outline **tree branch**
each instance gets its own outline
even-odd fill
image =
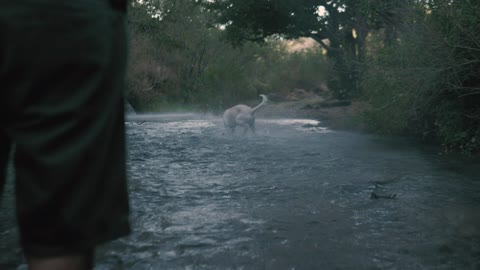
[[[328,51],[331,50],[331,47],[327,45],[324,41],[324,40],[328,38],[321,36],[313,34],[311,34],[307,36],[313,39],[321,45],[324,49]]]

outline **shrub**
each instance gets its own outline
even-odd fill
[[[369,38],[369,49],[368,62],[362,87],[373,107],[366,115],[367,122],[372,130],[384,133],[409,133],[425,139],[435,139],[444,146],[446,151],[459,150],[465,153],[477,152],[480,148],[478,137],[480,130],[480,61],[480,20],[477,15],[480,11],[479,5],[473,1],[456,1],[449,4],[446,2],[427,13],[411,15],[410,22],[403,25],[398,42],[392,46],[384,46],[379,41],[382,33],[378,32]]]

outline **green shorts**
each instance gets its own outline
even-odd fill
[[[11,148],[15,145],[14,153],[16,210],[22,248],[26,254],[34,256],[56,256],[82,252],[99,244],[128,234],[130,230],[128,218],[129,207],[127,189],[125,158],[124,106],[123,95],[126,60],[125,12],[117,4],[123,0],[18,0],[12,1],[0,0],[0,193],[5,181],[5,170]]]

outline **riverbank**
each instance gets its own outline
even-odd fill
[[[326,126],[332,129],[343,130],[354,130],[361,131],[365,130],[365,126],[362,120],[362,116],[367,108],[367,104],[365,102],[357,101],[342,101],[320,96],[315,95],[306,97],[287,100],[277,101],[274,100],[270,102],[257,113],[257,117],[272,118],[280,117],[293,118],[309,118],[321,121],[323,126]]]
[[[257,117],[262,118],[307,118],[320,121],[322,126],[335,130],[342,130],[364,132],[368,132],[365,120],[363,117],[369,106],[366,102],[360,101],[344,101],[332,99],[327,96],[309,95],[310,96],[291,99],[289,100],[271,101],[257,112]],[[465,152],[460,149],[455,149],[447,148],[439,143],[432,140],[428,141],[408,135],[402,135],[408,138],[427,147],[432,147],[438,149],[436,150],[440,155],[460,156],[477,159],[480,157],[480,152]],[[251,105],[256,105],[253,101]]]

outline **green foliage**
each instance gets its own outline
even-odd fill
[[[230,0],[208,1],[203,1],[205,7],[216,16],[211,19],[214,24],[220,24],[225,26],[227,38],[237,44],[246,41],[264,42],[266,37],[279,34],[288,38],[293,38],[304,37],[310,35],[311,30],[318,30],[320,24],[315,14],[317,6],[326,1],[306,0],[279,0],[275,1],[265,0]]]
[[[419,2],[415,0],[328,0],[323,1],[313,0],[279,0],[275,1],[263,0],[227,0],[211,1],[205,0],[205,6],[216,15],[213,18],[214,22],[226,26],[225,36],[235,44],[248,40],[258,42],[264,42],[266,37],[279,36],[287,38],[310,37],[316,40],[326,50],[331,62],[331,71],[328,81],[334,97],[341,99],[346,99],[361,96],[360,88],[365,58],[365,42],[369,32],[383,28],[385,34],[384,40],[388,45],[393,44],[397,36],[397,24],[405,18],[404,9],[410,4]],[[320,8],[324,9],[324,14],[319,13]]]
[[[209,111],[219,111],[236,103],[257,98],[260,93],[285,95],[295,88],[313,90],[327,80],[334,96],[338,98],[364,97],[372,106],[365,119],[373,131],[391,134],[410,134],[443,144],[446,151],[477,152],[480,148],[480,19],[479,1],[423,0],[388,0],[384,1],[366,0],[304,1],[281,0],[277,1],[225,0],[205,3],[187,0],[150,0],[132,6],[129,16],[131,55],[127,94],[131,102],[137,109],[161,111],[166,109],[189,108],[198,108]],[[316,40],[328,54],[323,54],[320,50],[298,53],[287,52],[281,40],[295,37],[310,37]],[[319,5],[323,5],[328,14],[322,17],[315,13]],[[226,36],[231,43],[223,42]]]
[[[477,15],[480,11],[480,5],[471,1],[435,1],[435,7],[428,12],[418,13],[418,7],[410,7],[410,16],[405,24],[401,25],[398,42],[393,46],[385,46],[381,41],[386,33],[379,31],[370,37],[366,69],[362,86],[372,106],[372,110],[367,113],[367,120],[372,129],[384,133],[402,133],[413,134],[428,140],[436,140],[443,145],[446,151],[452,150],[473,153],[480,149],[479,137],[480,131],[480,66],[480,20]]]
[[[239,102],[258,98],[258,94],[278,93],[285,94],[295,88],[315,88],[327,79],[328,65],[323,54],[318,51],[302,53],[289,53],[276,38],[261,45],[251,42],[246,42],[241,46],[234,46],[221,40],[222,30],[216,27],[208,27],[208,18],[211,14],[206,12],[199,5],[187,0],[178,1],[149,1],[155,8],[149,5],[135,5],[130,9],[129,20],[131,48],[130,68],[128,74],[128,89],[127,97],[137,110],[163,110],[157,107],[169,107],[172,103],[190,107],[193,105],[209,111],[219,111]],[[161,19],[151,17],[161,10],[166,10]]]
[[[360,24],[367,24],[366,17],[356,16],[362,10],[355,8],[355,1],[349,0],[326,1],[310,0],[280,0],[276,1],[262,0],[222,0],[220,1],[205,1],[205,5],[214,15],[213,19],[214,23],[224,25],[226,38],[236,45],[245,41],[264,42],[267,37],[278,36],[286,38],[311,37],[323,46],[327,51],[327,56],[333,60],[332,69],[334,73],[328,78],[330,87],[334,95],[339,98],[347,98],[358,94],[359,69],[357,63],[362,61],[363,41],[367,31],[360,31],[366,27],[356,27],[360,36],[356,39],[352,37],[352,29]],[[328,11],[328,15],[320,16],[317,11],[321,5]]]

